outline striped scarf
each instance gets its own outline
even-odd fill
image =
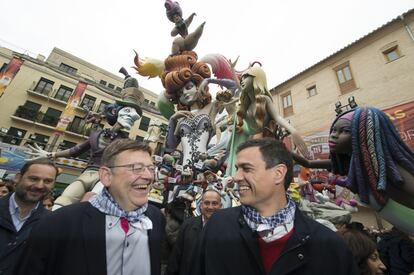
[[[148,202],[139,208],[133,211],[128,211],[123,210],[110,194],[107,188],[104,188],[101,193],[97,195],[92,197],[89,201],[93,207],[94,207],[104,214],[118,217],[122,218],[126,218],[130,223],[134,223],[140,221],[146,215],[144,214],[148,207]]]
[[[293,223],[296,209],[296,204],[288,197],[288,204],[283,208],[276,213],[269,217],[263,217],[259,214],[257,210],[249,206],[243,205],[242,210],[243,216],[247,224],[253,231],[257,231],[272,230],[278,226]]]

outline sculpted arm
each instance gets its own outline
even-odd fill
[[[282,126],[284,128],[291,134],[293,142],[298,148],[302,155],[307,156],[309,155],[309,153],[306,145],[304,141],[297,131],[289,122],[279,115],[270,97],[266,97],[266,109],[271,118],[276,121],[278,125]]]

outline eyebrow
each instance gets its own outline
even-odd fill
[[[236,166],[235,164],[236,169],[241,168],[251,168],[254,166],[250,163],[245,162],[245,163],[236,164]]]

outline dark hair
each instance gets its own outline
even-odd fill
[[[152,155],[152,151],[148,144],[146,143],[128,139],[118,139],[109,144],[105,149],[102,156],[101,163],[102,165],[107,166],[113,166],[115,162],[116,156],[123,152],[128,150],[135,151],[141,151],[146,152],[150,155]]]
[[[287,171],[285,177],[284,186],[286,191],[293,179],[293,161],[291,152],[287,149],[284,143],[278,140],[271,138],[264,138],[262,139],[255,139],[249,140],[239,145],[237,149],[236,154],[243,150],[252,147],[258,147],[263,159],[266,164],[266,169],[271,168],[279,164],[283,164],[287,166]]]
[[[370,256],[374,253],[377,247],[374,241],[370,239],[367,235],[357,230],[353,229],[350,229],[340,233],[348,247],[351,251],[361,274],[370,274],[370,273],[367,261]]]
[[[50,166],[54,168],[56,172],[55,179],[59,173],[58,167],[56,166],[55,162],[47,158],[41,158],[39,159],[31,160],[26,162],[23,166],[20,171],[20,173],[22,176],[29,170],[30,166],[35,165],[46,165]]]

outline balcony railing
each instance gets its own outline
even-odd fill
[[[15,116],[28,120],[35,122],[36,122],[54,127],[56,126],[59,120],[59,117],[51,116],[43,113],[39,111],[34,110],[23,105],[20,106],[19,105],[14,115]]]

